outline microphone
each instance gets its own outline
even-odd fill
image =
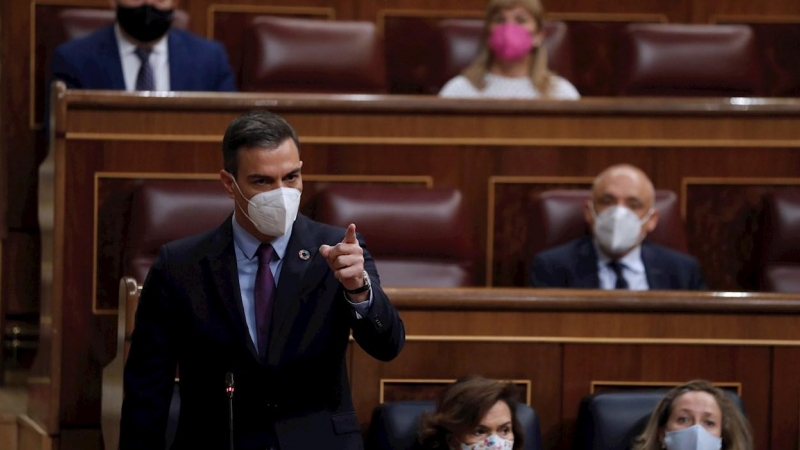
[[[228,396],[229,422],[229,440],[230,450],[234,450],[234,436],[233,407],[233,398],[235,387],[234,376],[232,372],[226,372],[226,392]]]
[[[234,393],[235,387],[234,376],[232,372],[227,372],[226,375],[226,394],[227,392],[229,398],[232,398]]]

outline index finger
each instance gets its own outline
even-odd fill
[[[355,224],[351,223],[348,227],[344,238],[342,242],[343,243],[350,244],[354,244],[358,243],[356,236],[356,228]]]

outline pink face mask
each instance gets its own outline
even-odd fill
[[[526,28],[515,23],[510,22],[504,24],[495,26],[491,32],[488,41],[488,46],[496,57],[501,60],[511,62],[519,60],[525,57],[533,47],[533,39],[530,31]]]

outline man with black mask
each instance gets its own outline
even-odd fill
[[[116,11],[116,22],[89,35],[63,44],[55,50],[51,64],[52,74],[51,81],[58,79],[64,81],[70,89],[102,89],[138,91],[234,91],[236,87],[225,49],[220,43],[202,38],[172,26],[174,13],[178,0],[109,0]]]

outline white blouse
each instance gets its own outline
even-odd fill
[[[478,90],[468,79],[461,75],[455,77],[447,82],[439,92],[439,97],[460,98],[514,98],[527,99],[543,97],[533,84],[530,78],[524,77],[507,77],[487,72],[485,76],[486,87],[482,90]],[[578,91],[569,81],[559,76],[553,75],[550,81],[551,94],[548,98],[557,99],[575,100],[580,98]]]

